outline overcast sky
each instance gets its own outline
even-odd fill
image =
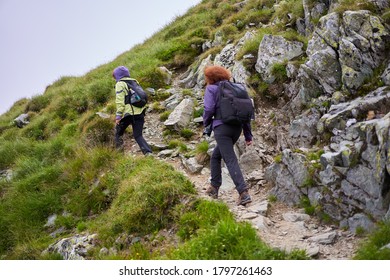
[[[177,16],[182,15],[191,7],[201,2],[201,0],[171,0],[167,1],[159,0],[88,0],[0,0],[0,114],[4,113],[18,100],[22,98],[42,94],[47,86],[63,76],[80,76],[100,65],[111,61],[136,44],[141,43],[170,22]],[[126,30],[126,36],[123,31]]]

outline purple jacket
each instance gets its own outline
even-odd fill
[[[204,97],[204,104],[203,123],[205,127],[211,124],[213,129],[218,126],[223,124],[222,120],[217,119],[213,119],[216,113],[219,102],[218,86],[219,82],[206,86]],[[246,141],[252,141],[252,136],[250,122],[244,123],[242,125],[244,136]]]

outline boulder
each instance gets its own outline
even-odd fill
[[[274,82],[275,78],[272,73],[272,69],[275,64],[280,64],[293,59],[299,56],[303,53],[303,43],[294,41],[290,41],[286,40],[283,36],[275,35],[265,35],[263,39],[260,44],[258,52],[258,59],[255,67],[257,72],[260,74],[265,82],[270,83]]]
[[[193,113],[194,103],[192,99],[190,98],[186,98],[181,101],[179,105],[175,108],[168,118],[164,123],[165,126],[169,128],[173,129],[179,132],[184,128],[188,127],[191,121]]]

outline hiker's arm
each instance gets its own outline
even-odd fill
[[[251,126],[250,122],[246,122],[248,123],[243,123],[242,126],[245,139],[245,140],[247,144],[248,145],[252,144],[253,135],[252,134],[251,130]]]
[[[123,82],[118,82],[115,87],[116,95],[116,117],[115,119],[117,124],[120,121],[123,115],[125,108],[125,93],[126,91]]]
[[[211,124],[213,117],[215,113],[215,106],[216,106],[213,93],[210,90],[210,86],[207,86],[206,89],[204,97],[204,104],[203,123],[205,127],[206,127]]]

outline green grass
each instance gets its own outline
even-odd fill
[[[377,229],[371,234],[368,237],[360,246],[354,258],[358,260],[390,260],[390,248],[382,248],[390,243],[390,221],[388,220],[386,221],[379,224]]]
[[[368,1],[360,0],[338,0],[337,3],[338,3],[335,7],[334,12],[340,13],[340,14],[346,11],[368,10],[375,13],[376,12],[376,8],[374,4]]]
[[[294,251],[289,254],[283,251],[273,249],[260,240],[255,231],[248,223],[240,223],[236,222],[226,205],[219,203],[205,201],[201,201],[195,205],[194,210],[188,212],[182,216],[179,223],[180,227],[178,233],[181,238],[189,240],[176,249],[172,251],[168,258],[173,259],[202,260],[234,260],[269,259],[306,259],[307,257],[303,251]]]
[[[172,222],[174,217],[173,212],[174,207],[178,204],[187,196],[193,195],[195,192],[193,185],[183,176],[165,163],[148,158],[135,161],[124,162],[121,168],[125,168],[127,173],[127,178],[120,183],[117,194],[109,210],[101,216],[92,228],[107,242],[112,239],[112,236],[116,236],[122,233],[136,233],[145,234],[157,231],[168,226]]]

